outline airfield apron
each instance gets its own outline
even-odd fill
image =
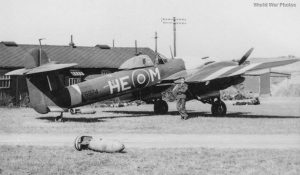
[[[174,87],[173,92],[173,93],[176,97],[177,103],[177,109],[180,114],[182,119],[187,119],[188,115],[185,107],[186,101],[186,96],[185,92],[187,91],[188,87],[188,85],[184,83],[182,84],[178,84]]]

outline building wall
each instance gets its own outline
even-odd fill
[[[25,97],[27,93],[27,89],[26,82],[24,77],[16,76],[10,76],[8,81],[7,79],[4,80],[0,78],[0,84],[4,85],[3,84],[3,81],[9,82],[9,86],[4,87],[2,86],[1,85],[0,92],[0,101],[11,99],[11,103],[16,104],[20,102]],[[6,69],[0,68],[0,77],[4,77],[5,73],[9,72],[10,71],[14,69]]]
[[[259,94],[260,96],[265,95],[269,95],[271,94],[270,79],[270,73],[266,73],[261,75],[260,76],[260,82],[259,87],[260,91],[259,89]]]
[[[277,73],[268,73],[270,72],[259,75],[251,75],[245,76],[244,86],[247,91],[259,94],[260,96],[267,95],[272,95],[272,89],[277,86],[282,82],[285,80],[289,79],[289,74]]]
[[[261,96],[264,95],[270,95],[270,73],[264,73],[266,74],[256,75],[249,75],[245,76],[245,81],[243,82],[245,90],[249,92],[255,93]]]
[[[260,81],[260,77],[258,76],[245,76],[245,81],[243,83],[245,90],[250,92],[259,94],[260,89],[259,87]]]

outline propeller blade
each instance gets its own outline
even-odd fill
[[[248,50],[243,57],[239,60],[238,64],[240,65],[244,63],[250,55],[254,49],[255,48],[252,48]]]

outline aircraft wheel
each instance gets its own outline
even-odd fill
[[[158,102],[157,100],[154,104],[154,112],[157,114],[166,114],[168,111],[168,105],[166,101],[160,100]]]
[[[61,112],[61,114],[55,118],[55,122],[64,122],[63,117],[63,112]]]
[[[59,116],[58,115],[55,119],[55,122],[64,122],[63,117]]]
[[[72,108],[71,107],[70,112],[72,115],[76,114],[76,109]]]
[[[224,116],[226,114],[227,110],[226,105],[223,101],[219,100],[218,100],[214,102],[213,102],[211,107],[211,111],[213,115],[218,116]]]
[[[74,142],[74,146],[76,150],[81,151],[82,149],[81,140],[82,142],[82,136],[77,136]]]

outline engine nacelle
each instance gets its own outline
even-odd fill
[[[209,92],[205,94],[203,94],[199,96],[197,96],[198,100],[204,100],[209,99],[215,97],[220,97],[220,91],[211,91],[213,92]]]
[[[236,85],[241,83],[245,81],[245,77],[242,77],[240,76],[232,80],[231,85]]]

